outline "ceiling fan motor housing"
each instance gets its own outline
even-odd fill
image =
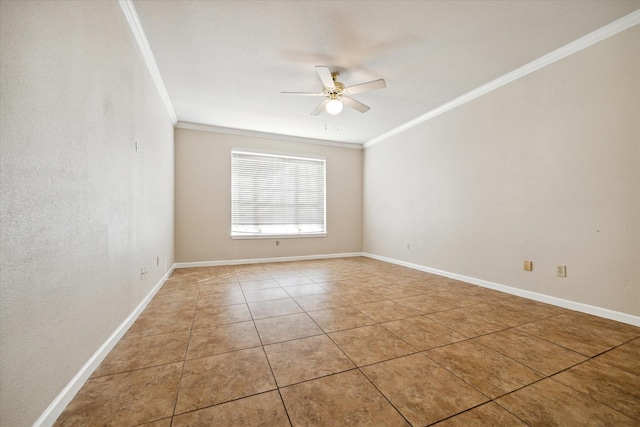
[[[334,88],[330,89],[331,88],[325,88],[326,95],[327,94],[333,99],[342,95],[343,90],[345,89],[345,85],[340,82],[337,81],[338,76],[339,78],[339,73],[336,72],[331,74],[334,84]],[[333,96],[330,95],[335,95]]]

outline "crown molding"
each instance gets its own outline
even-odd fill
[[[174,124],[175,128],[203,131],[208,132],[242,136],[291,142],[312,144],[360,150],[364,147],[358,143],[349,143],[300,137],[278,134],[240,129],[221,127],[209,125],[178,121]]]
[[[156,87],[174,126],[178,120],[165,86],[154,56],[149,44],[134,6],[131,0],[119,0],[119,3],[134,35],[142,55]]]
[[[482,96],[490,92],[540,69],[630,28],[640,23],[640,9],[631,13],[558,49],[551,52],[517,69],[475,89],[422,115],[364,143],[362,148],[367,148],[372,146],[404,131]]]

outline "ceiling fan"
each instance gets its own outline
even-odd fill
[[[333,115],[340,113],[343,108],[343,104],[348,106],[362,113],[364,113],[371,108],[348,96],[387,87],[385,81],[380,79],[348,87],[336,80],[340,75],[337,72],[331,73],[328,67],[322,66],[315,66],[316,70],[323,84],[323,88],[322,92],[280,92],[286,95],[309,96],[322,96],[326,97],[311,113],[311,115],[318,115],[324,110]]]

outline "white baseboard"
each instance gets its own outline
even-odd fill
[[[382,261],[387,262],[430,273],[470,283],[487,288],[530,299],[573,310],[609,319],[636,326],[640,326],[640,317],[625,313],[573,301],[508,286],[484,280],[449,272],[403,261],[373,254],[363,252],[363,256]]]
[[[118,327],[90,358],[58,395],[49,406],[34,423],[32,427],[45,427],[52,426],[57,419],[95,370],[123,336],[169,277],[175,268],[175,263],[133,311]]]
[[[282,257],[268,258],[248,259],[230,260],[210,261],[194,262],[176,263],[174,268],[205,267],[211,266],[234,265],[264,263],[283,262],[307,260],[322,259],[340,258],[364,256],[363,252],[356,252],[352,253],[326,254],[301,256]]]

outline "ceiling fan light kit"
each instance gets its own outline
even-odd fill
[[[311,113],[311,115],[319,115],[324,109],[328,114],[337,115],[342,111],[344,104],[362,113],[369,111],[369,107],[351,98],[350,95],[381,89],[386,87],[385,81],[381,79],[347,87],[342,83],[337,80],[339,73],[331,73],[328,67],[322,66],[315,66],[316,70],[323,85],[323,92],[283,92],[281,94],[303,96],[323,96],[327,98],[317,106]]]
[[[343,103],[336,97],[332,97],[330,101],[326,103],[325,108],[328,114],[336,115],[338,114],[342,111],[343,107]]]

